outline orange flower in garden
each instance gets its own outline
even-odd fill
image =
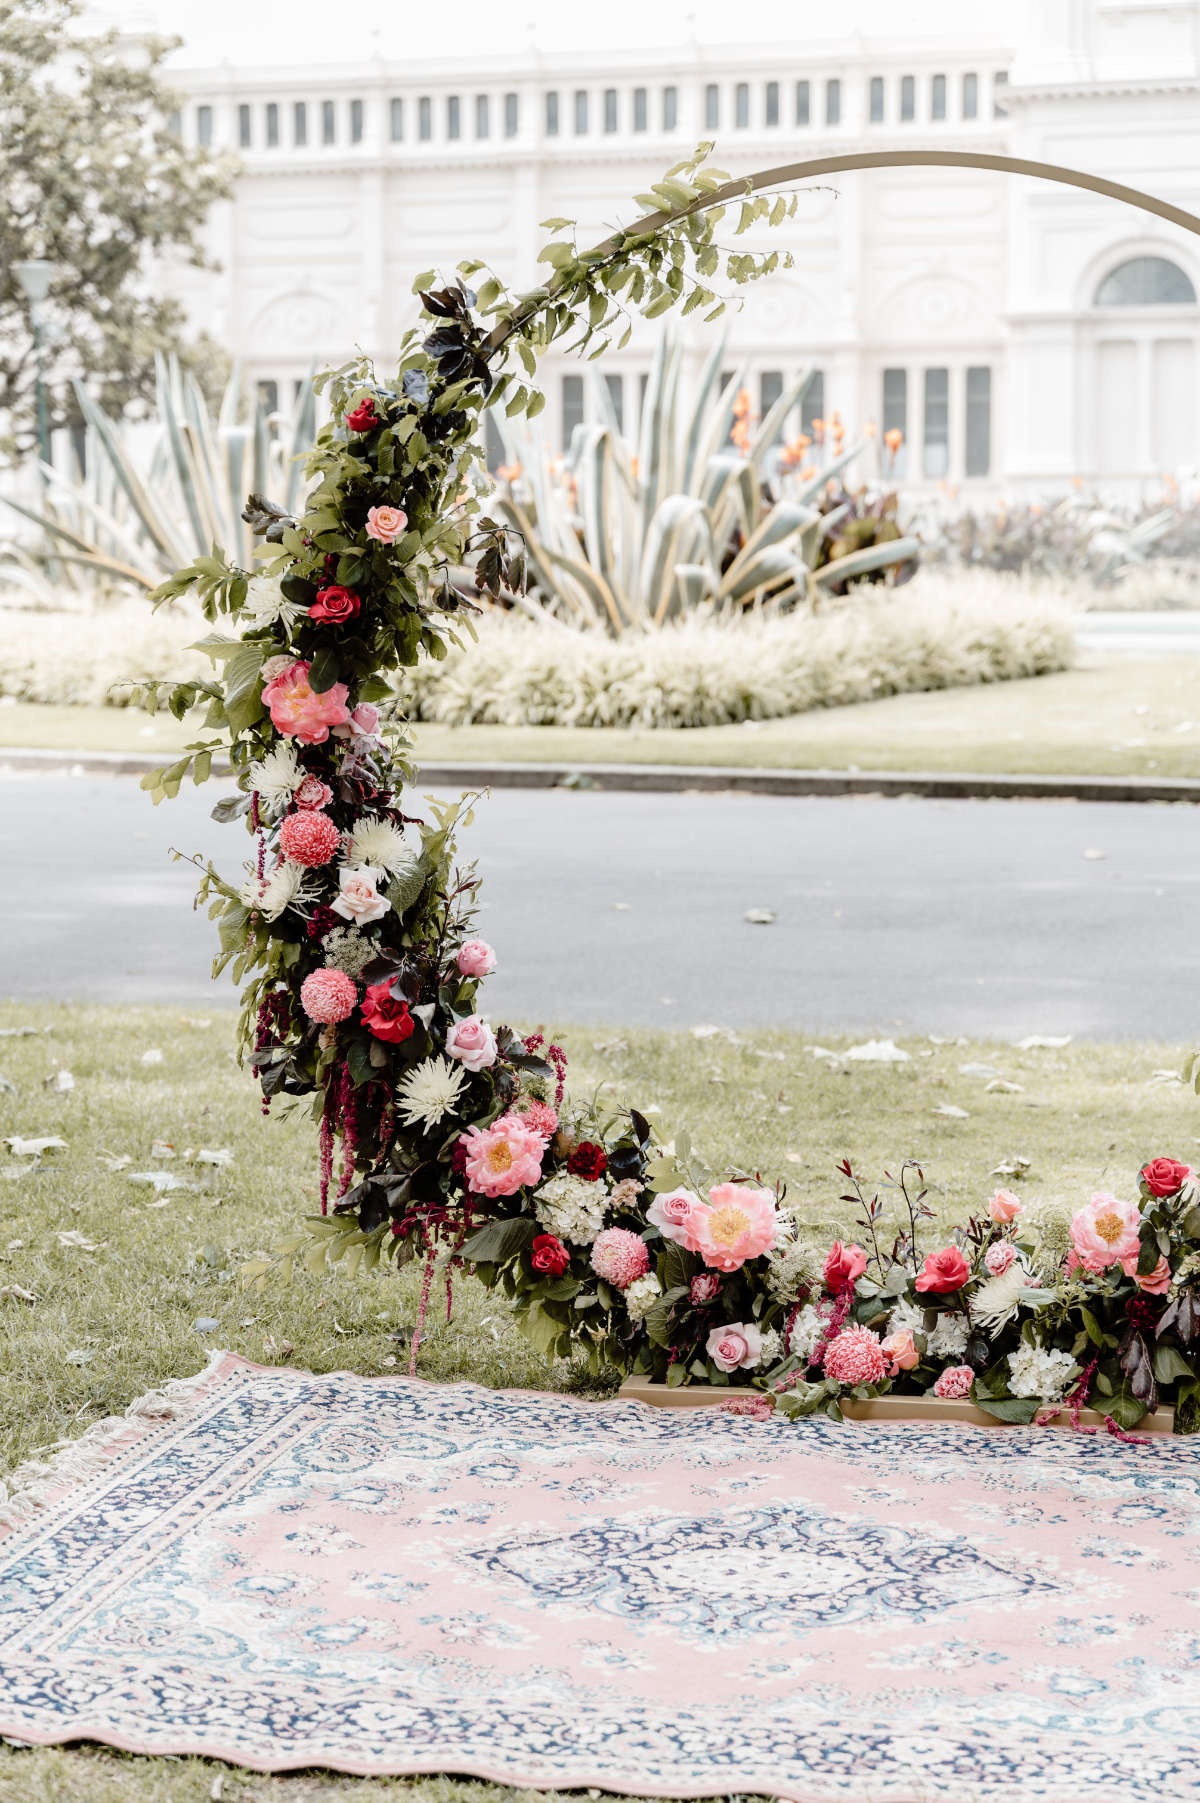
[[[821,418],[814,418],[811,423],[813,436],[817,444],[823,443],[825,431],[825,421]]]
[[[890,454],[894,456],[904,442],[904,433],[900,428],[894,427],[884,433],[884,443]]]
[[[810,481],[816,474],[815,466],[811,464],[806,464],[799,470],[798,475],[800,481]]]
[[[748,389],[742,388],[737,392],[733,404],[733,411],[735,418],[742,419],[749,415],[751,407],[751,399]]]
[[[784,468],[792,468],[803,461],[804,455],[812,441],[808,435],[801,433],[786,444],[781,455],[781,462]]]
[[[867,421],[863,428],[863,433],[866,438],[874,438],[877,434],[877,426],[875,421]]]
[[[630,466],[632,475],[636,479],[639,473],[639,458],[635,455],[630,458]]]
[[[522,475],[523,467],[519,461],[513,464],[501,465],[497,470],[497,475],[502,481],[513,482]]]
[[[743,418],[735,420],[730,433],[731,441],[739,451],[745,453],[749,446],[750,440],[750,427],[748,422]]]

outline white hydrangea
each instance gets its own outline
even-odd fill
[[[661,1294],[661,1290],[657,1276],[651,1272],[637,1279],[627,1287],[623,1294],[625,1305],[631,1321],[640,1322],[649,1310],[656,1302]]]
[[[247,587],[247,594],[239,616],[239,623],[259,631],[281,623],[289,634],[306,612],[304,608],[284,597],[279,578],[260,574],[250,578]]]
[[[295,903],[300,896],[307,873],[303,867],[290,861],[280,861],[263,879],[254,874],[243,884],[240,893],[242,901],[269,921],[273,921]]]
[[[535,1213],[542,1226],[561,1240],[581,1246],[590,1246],[603,1228],[608,1193],[602,1184],[585,1180],[564,1172],[548,1180],[535,1192]]]
[[[250,787],[259,794],[260,809],[270,814],[282,811],[290,802],[305,773],[300,764],[296,750],[290,741],[281,741],[262,759],[251,764],[249,769]]]
[[[1079,1369],[1071,1354],[1022,1342],[1016,1351],[1009,1355],[1009,1388],[1012,1395],[1019,1398],[1035,1398],[1047,1402],[1060,1402],[1071,1382],[1078,1376]]]
[[[886,1326],[886,1337],[905,1331],[924,1334],[924,1310],[907,1297],[902,1297],[889,1316]]]
[[[806,1363],[826,1330],[826,1322],[811,1303],[804,1307],[793,1322],[787,1341],[787,1351]]]
[[[759,1366],[763,1369],[768,1369],[777,1363],[782,1356],[783,1350],[782,1336],[777,1329],[770,1329],[762,1333]]]
[[[364,816],[354,825],[345,855],[345,863],[351,867],[367,866],[393,875],[412,866],[420,854],[420,848],[399,828],[385,818],[377,816]]]
[[[767,1290],[776,1300],[786,1303],[792,1301],[805,1283],[812,1284],[818,1275],[818,1256],[811,1246],[797,1239],[791,1239],[776,1248],[769,1257],[765,1278]]]
[[[400,1118],[408,1125],[430,1129],[435,1126],[448,1114],[453,1113],[467,1081],[467,1076],[461,1065],[453,1064],[446,1058],[438,1056],[426,1060],[409,1072],[397,1088],[396,1095]]]
[[[960,1313],[944,1313],[939,1315],[936,1326],[928,1336],[927,1349],[932,1356],[942,1358],[959,1358],[965,1353],[970,1331],[966,1316]]]

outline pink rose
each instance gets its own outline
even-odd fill
[[[1008,1240],[1003,1240],[993,1243],[984,1255],[984,1265],[990,1275],[999,1276],[1008,1270],[1016,1258],[1016,1249]]]
[[[706,1344],[706,1354],[720,1371],[728,1373],[740,1368],[751,1368],[759,1362],[762,1349],[762,1335],[756,1325],[739,1323],[715,1328],[710,1332]]]
[[[778,1239],[779,1227],[774,1195],[764,1190],[726,1182],[709,1189],[710,1207],[701,1206],[695,1229],[696,1248],[707,1266],[729,1272],[740,1268],[747,1260],[770,1251]]]
[[[948,1293],[961,1288],[968,1280],[970,1274],[968,1264],[961,1251],[956,1247],[949,1247],[927,1256],[915,1283],[915,1290],[924,1293]]]
[[[486,1128],[473,1128],[458,1142],[465,1150],[465,1172],[472,1190],[489,1197],[512,1196],[523,1187],[536,1184],[542,1175],[542,1158],[546,1149],[545,1142],[511,1116]]]
[[[698,1250],[696,1230],[704,1205],[696,1194],[689,1189],[680,1187],[668,1193],[656,1195],[646,1212],[647,1221],[657,1228],[663,1238],[674,1242],[693,1252]]]
[[[933,1395],[949,1399],[961,1399],[969,1397],[974,1379],[974,1372],[970,1366],[947,1367],[939,1376],[933,1388]]]
[[[494,950],[488,943],[480,939],[474,939],[465,942],[459,949],[456,959],[457,968],[462,975],[476,979],[485,977],[495,969],[497,960]]]
[[[845,1246],[840,1240],[833,1242],[825,1261],[823,1274],[826,1285],[833,1294],[853,1287],[857,1280],[866,1270],[867,1256],[864,1250],[856,1244]]]
[[[267,683],[262,692],[262,697],[277,731],[302,743],[315,744],[326,742],[332,729],[344,728],[351,717],[346,705],[348,694],[347,685],[339,682],[322,692],[313,691],[309,683],[310,664],[298,659]]]
[[[367,868],[349,869],[342,867],[339,871],[339,896],[331,903],[332,911],[343,919],[360,926],[380,919],[391,908],[388,898],[378,895],[375,873]]]
[[[371,703],[359,703],[347,717],[347,721],[335,729],[335,737],[352,739],[356,745],[370,745],[378,740],[379,709]]]
[[[386,506],[372,506],[367,513],[366,535],[371,539],[384,544],[393,544],[403,535],[408,523],[406,514],[402,509]]]
[[[1159,1295],[1166,1294],[1170,1285],[1172,1274],[1166,1258],[1160,1255],[1154,1268],[1147,1274],[1138,1274],[1137,1267],[1139,1254],[1135,1253],[1120,1261],[1125,1275],[1134,1279],[1139,1289],[1148,1294]]]
[[[1087,1205],[1072,1217],[1070,1229],[1072,1245],[1084,1267],[1095,1274],[1132,1256],[1136,1261],[1140,1248],[1140,1213],[1137,1203],[1121,1201],[1106,1192],[1095,1192]]]
[[[914,1336],[911,1330],[903,1329],[892,1334],[882,1341],[882,1350],[889,1362],[889,1375],[894,1376],[900,1371],[913,1369],[919,1364],[921,1356],[916,1346]]]
[[[1023,1205],[1014,1193],[1007,1189],[996,1189],[988,1204],[988,1212],[991,1219],[998,1224],[1009,1224],[1022,1211]]]
[[[333,799],[333,789],[318,777],[310,773],[305,775],[294,792],[293,799],[296,807],[308,811],[323,810]]]
[[[468,1071],[477,1072],[495,1063],[497,1056],[497,1044],[494,1033],[485,1021],[474,1015],[453,1024],[445,1035],[445,1054],[461,1063]],[[543,1147],[545,1143],[538,1135],[534,1135]]]

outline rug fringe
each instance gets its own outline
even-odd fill
[[[122,1415],[108,1417],[90,1427],[76,1439],[60,1440],[27,1460],[0,1483],[0,1533],[14,1528],[48,1506],[67,1486],[92,1477],[103,1469],[120,1443],[130,1440],[130,1423],[166,1422],[186,1413],[188,1406],[226,1354],[218,1350],[211,1352],[203,1369],[189,1377],[170,1379],[156,1389],[134,1400]]]

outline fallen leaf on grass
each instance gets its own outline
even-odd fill
[[[957,1119],[970,1119],[968,1111],[952,1104],[942,1103],[934,1111],[936,1115]]]
[[[870,1041],[850,1047],[843,1056],[847,1061],[864,1062],[895,1063],[910,1061],[910,1054],[897,1046],[892,1039]]]
[[[46,1151],[67,1148],[67,1142],[59,1136],[49,1136],[26,1138],[19,1136],[9,1136],[5,1141],[14,1157],[39,1157]]]
[[[983,1063],[972,1062],[958,1066],[959,1075],[990,1079],[1001,1077],[1001,1073],[994,1067]]]
[[[0,1298],[18,1300],[31,1305],[36,1304],[40,1299],[36,1293],[17,1284],[0,1286]]]
[[[816,1058],[837,1063],[841,1063],[842,1055],[830,1049],[817,1045],[809,1045],[805,1048],[808,1053]]]
[[[1161,1083],[1174,1084],[1182,1084],[1183,1079],[1178,1071],[1165,1069],[1159,1069],[1154,1071],[1152,1075],[1147,1081],[1148,1086]]]
[[[1002,1161],[991,1171],[990,1175],[1006,1177],[1018,1177],[1024,1175],[1031,1167],[1031,1159],[1018,1155],[1013,1155],[1009,1159]]]
[[[93,1361],[96,1355],[94,1349],[82,1348],[69,1351],[65,1354],[65,1362],[72,1365],[81,1366]]]
[[[216,1331],[220,1325],[219,1319],[212,1317],[197,1317],[192,1324],[193,1330],[201,1334],[206,1334]]]
[[[68,1069],[60,1068],[50,1076],[43,1079],[42,1087],[59,1094],[72,1092],[76,1087],[76,1081],[73,1075]]]
[[[196,1190],[197,1186],[177,1177],[171,1172],[158,1170],[143,1172],[125,1172],[127,1182],[154,1187],[156,1192],[163,1193],[178,1190]]]
[[[130,1154],[101,1154],[101,1161],[110,1172],[118,1172],[128,1167],[133,1161]]]
[[[152,1048],[145,1051],[140,1058],[143,1066],[161,1065],[164,1061],[164,1052],[158,1048]]]
[[[57,1238],[60,1245],[67,1247],[89,1251],[98,1250],[97,1243],[91,1242],[80,1230],[66,1230],[57,1232]]]
[[[1026,1050],[1041,1049],[1062,1049],[1072,1042],[1072,1035],[1055,1036],[1029,1035],[1020,1041],[1016,1042],[1016,1049]]]
[[[0,1074],[0,1093],[17,1094],[17,1085],[10,1080],[7,1076]]]
[[[965,1046],[968,1042],[966,1038],[962,1036],[953,1037],[931,1034],[927,1036],[931,1044],[935,1046]]]
[[[1019,1084],[999,1078],[995,1078],[985,1084],[985,1093],[1023,1094],[1023,1086]]]
[[[20,1027],[0,1029],[0,1038],[10,1038],[36,1036],[42,1031],[49,1032],[50,1028],[42,1029],[31,1026],[20,1026]]]
[[[165,1160],[173,1159],[176,1155],[174,1143],[163,1139],[154,1139],[151,1145],[152,1156]]]

